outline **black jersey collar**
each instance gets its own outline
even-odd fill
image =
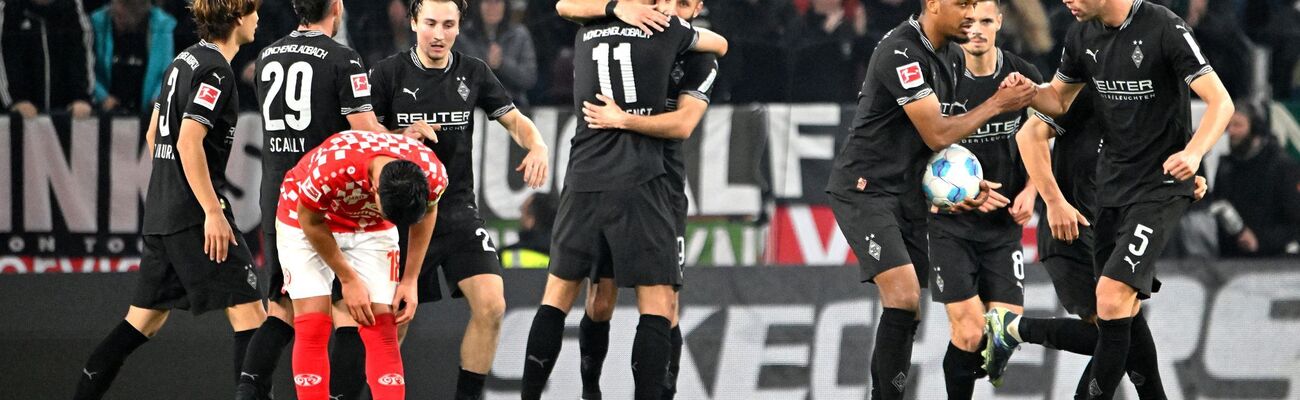
[[[201,39],[199,43],[198,44],[203,47],[204,47],[220,52],[220,49],[214,44],[210,42],[205,39]]]
[[[431,71],[431,69],[427,68],[423,65],[417,52],[416,47],[412,47],[409,51],[409,55],[412,62],[417,69],[424,71]],[[443,72],[449,72],[455,61],[455,53],[450,51],[448,52],[448,64],[440,70]]]
[[[296,30],[290,33],[290,37],[298,37],[302,36],[309,37],[315,37],[324,35],[324,33],[318,30]]]
[[[1145,0],[1134,0],[1128,15],[1125,20],[1118,29],[1122,30],[1129,26],[1135,17],[1138,11],[1139,7]]]
[[[921,27],[917,18],[915,15],[914,15],[909,18],[908,22],[917,32],[923,45],[932,53],[935,53],[935,50],[932,44],[928,39]]]
[[[994,77],[999,76],[1003,67],[1004,63],[1003,51],[999,47],[994,47],[994,50],[996,50],[997,59],[995,69],[992,75],[986,77]],[[974,75],[970,70],[968,65],[964,70],[964,74],[967,79],[973,79],[981,78]],[[963,55],[964,58],[964,52]]]

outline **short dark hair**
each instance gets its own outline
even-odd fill
[[[381,207],[386,219],[395,224],[401,226],[411,225],[420,221],[427,212],[429,205],[429,185],[424,171],[414,162],[403,160],[395,160],[386,164],[380,171],[378,193]]]
[[[463,20],[468,10],[468,5],[466,0],[411,0],[408,4],[408,18],[411,20],[415,20],[418,16],[419,13],[422,8],[424,2],[428,1],[433,2],[449,2],[454,3],[457,7],[460,15],[460,19]],[[509,18],[508,13],[506,18]]]
[[[214,41],[227,39],[237,24],[239,18],[251,14],[260,8],[261,0],[195,0],[190,7],[197,27],[197,33],[203,40]]]
[[[342,1],[340,0],[292,0],[292,6],[297,17],[300,25],[307,25],[319,22],[328,14],[335,1]]]

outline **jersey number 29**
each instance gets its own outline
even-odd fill
[[[624,95],[624,104],[637,102],[637,96],[631,54],[631,44],[624,42],[614,46],[611,53],[609,43],[600,43],[593,49],[592,58],[597,64],[598,77],[601,94],[614,99],[609,62],[611,58],[619,62],[621,79]]]
[[[263,106],[264,125],[266,130],[275,131],[284,130],[286,121],[291,129],[299,131],[305,130],[311,124],[311,91],[313,70],[310,64],[301,61],[293,63],[289,67],[287,73],[280,62],[270,62],[264,66],[260,78],[262,82],[270,82],[271,86],[265,98]],[[285,91],[284,102],[287,109],[283,115],[283,119],[273,118],[271,111],[272,102],[277,98],[282,87]],[[287,110],[292,110],[298,114],[289,114]]]

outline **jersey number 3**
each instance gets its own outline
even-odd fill
[[[618,61],[620,66],[620,74],[624,95],[623,104],[634,103],[638,100],[635,83],[631,53],[631,44],[624,42],[614,46],[611,53],[609,43],[602,43],[593,48],[592,58],[597,64],[597,71],[601,94],[614,99],[611,77],[610,59]]]
[[[287,73],[280,62],[270,62],[264,66],[260,78],[261,82],[270,82],[271,86],[265,98],[263,106],[264,125],[266,130],[273,131],[284,130],[286,121],[291,129],[298,131],[304,130],[311,124],[311,95],[313,70],[310,64],[301,61],[293,63],[289,67]],[[272,103],[279,95],[281,88],[285,90],[284,102],[286,109],[282,114],[283,119],[273,117],[271,109]],[[296,115],[290,114],[288,110],[296,111]]]

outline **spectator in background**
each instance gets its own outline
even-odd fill
[[[887,32],[900,24],[911,16],[920,14],[922,1],[912,0],[862,0],[868,21],[867,25],[871,37],[881,38]]]
[[[716,32],[727,38],[730,43],[730,49],[726,57],[719,59],[719,76],[712,99],[716,101],[741,103],[750,102],[781,102],[789,100],[789,86],[787,37],[798,15],[791,0],[734,0],[714,1],[705,1]],[[917,0],[899,0],[910,2]]]
[[[564,105],[572,105],[573,63],[573,46],[579,26],[560,17],[555,10],[556,0],[528,0],[524,15],[524,20],[533,40],[536,58],[537,82],[527,97],[537,104]]]
[[[253,42],[243,45],[230,63],[233,71],[239,74],[236,84],[239,103],[240,112],[260,111],[262,107],[256,100],[255,61],[265,47],[284,37],[297,28],[298,22],[291,0],[263,0],[258,12],[260,17]]]
[[[363,0],[344,0],[345,9],[344,16],[344,27],[348,34],[346,43],[360,54],[367,68],[382,59],[398,51],[408,49],[409,45],[401,47],[391,47],[395,36],[408,37],[411,33],[405,10],[405,3],[401,1]],[[400,18],[394,22],[390,17],[390,3],[400,3]]]
[[[537,83],[537,60],[531,36],[526,28],[507,19],[512,14],[510,3],[505,0],[479,0],[477,9],[471,11],[469,19],[458,44],[459,50],[467,55],[484,60],[507,90],[517,106],[525,107],[529,104],[526,92]]]
[[[792,30],[790,40],[793,57],[790,71],[791,85],[791,102],[822,102],[851,103],[857,96],[860,81],[855,82],[858,70],[870,56],[870,52],[876,40],[867,39],[867,22],[863,7],[854,0],[847,3],[843,0],[811,0],[811,7]]]
[[[1168,7],[1187,22],[1200,46],[1201,53],[1217,71],[1233,71],[1233,73],[1219,75],[1229,94],[1235,98],[1245,98],[1250,95],[1255,71],[1253,65],[1254,56],[1250,40],[1241,26],[1237,8],[1234,1],[1186,0],[1156,0],[1156,2]]]
[[[157,95],[162,85],[163,74],[174,56],[173,36],[176,20],[160,8],[151,6],[150,0],[113,0],[90,15],[94,34],[95,74],[94,99],[105,112],[137,113],[151,109],[150,104]]]
[[[1042,3],[1038,0],[1011,0],[1003,2],[1001,9],[1004,17],[1003,27],[999,34],[999,47],[1018,55],[1035,65],[1041,73],[1045,71],[1055,72],[1048,67],[1050,58],[1059,58],[1060,52],[1052,52],[1054,42],[1048,17]],[[1050,77],[1050,74],[1043,74]]]
[[[26,118],[34,117],[39,113],[68,110],[77,118],[89,117],[91,110],[90,102],[94,80],[91,69],[92,59],[91,52],[92,34],[87,16],[75,0],[28,0],[16,2],[0,2],[3,7],[3,29],[0,33],[0,47],[2,47],[3,67],[0,71],[0,103],[9,110],[17,112]]]
[[[193,19],[192,14],[189,8],[194,0],[155,0],[158,6],[171,15],[176,20],[177,25],[173,32],[173,44],[176,49],[184,49],[198,42],[197,26]]]
[[[509,268],[546,268],[549,264],[549,254],[552,230],[558,207],[556,197],[550,194],[538,192],[528,197],[521,206],[519,241],[502,249],[501,260],[504,267]]]
[[[1222,157],[1217,171],[1213,196],[1214,200],[1210,207],[1220,226],[1220,248],[1223,257],[1266,257],[1299,252],[1300,248],[1296,243],[1300,236],[1300,167],[1280,150],[1275,136],[1268,132],[1267,126],[1247,106],[1239,106],[1227,128],[1230,144],[1230,153]]]

